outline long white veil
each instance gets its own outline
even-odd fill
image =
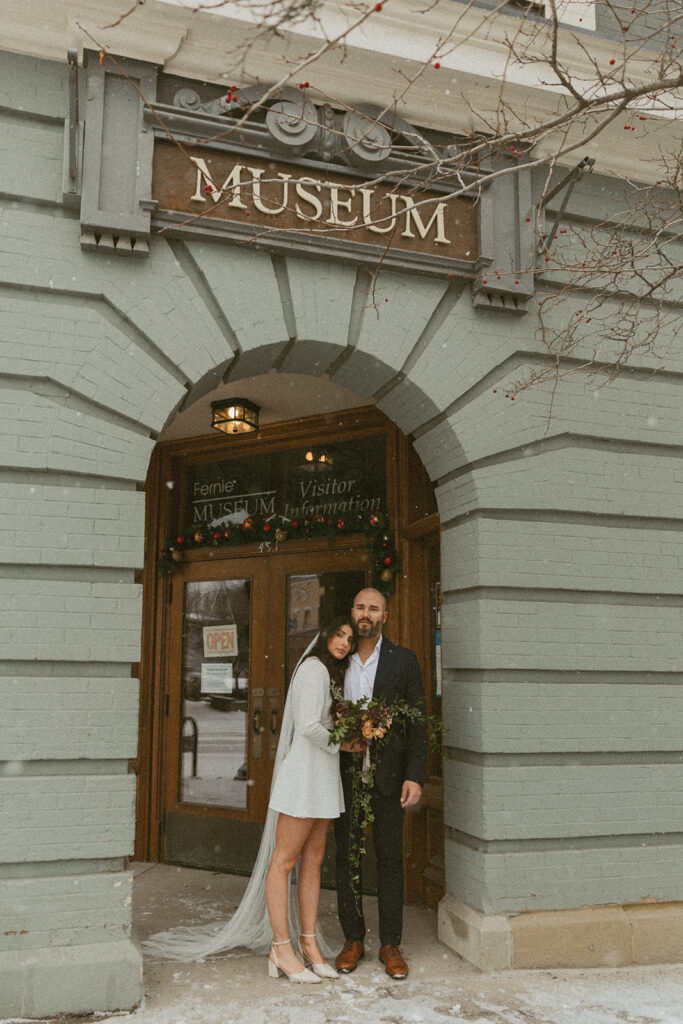
[[[265,882],[275,844],[275,836],[278,813],[269,808],[259,849],[250,879],[242,899],[235,913],[228,921],[188,927],[179,927],[150,936],[142,945],[145,953],[179,961],[200,960],[212,954],[238,947],[245,947],[260,953],[268,952],[273,938],[265,901]],[[272,785],[291,745],[294,732],[293,704],[290,687],[286,700],[274,765]],[[288,908],[290,937],[294,940],[300,931],[298,903],[292,878],[293,871],[290,876]],[[322,938],[318,930],[318,943],[323,956],[329,958],[335,950]],[[298,669],[317,642],[319,633],[306,649],[298,662],[292,675],[292,681]]]

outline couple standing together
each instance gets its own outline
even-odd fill
[[[295,669],[287,698],[274,770],[268,814],[256,863],[242,901],[230,922],[194,928],[179,928],[153,937],[145,943],[146,951],[177,959],[195,959],[240,945],[268,954],[269,975],[286,974],[291,981],[311,983],[338,976],[323,958],[334,953],[316,928],[321,870],[330,818],[334,820],[338,911],[345,942],[334,963],[339,973],[352,972],[364,955],[365,925],[360,901],[354,892],[350,859],[353,756],[365,748],[352,741],[330,746],[329,739],[333,725],[331,684],[343,689],[346,700],[381,697],[388,703],[397,699],[424,709],[424,694],[419,666],[415,654],[381,636],[387,614],[385,597],[370,587],[356,594],[350,616],[340,616],[320,632]],[[377,860],[380,957],[388,974],[395,979],[405,978],[409,970],[399,948],[402,930],[403,880],[402,837],[404,808],[415,805],[421,797],[427,749],[427,731],[423,721],[394,724],[377,760],[372,796],[373,840]],[[296,899],[292,891],[292,869],[299,862]],[[291,938],[298,934],[298,957]]]

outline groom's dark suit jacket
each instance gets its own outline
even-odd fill
[[[388,796],[400,794],[403,783],[406,779],[423,785],[427,751],[427,731],[425,722],[404,724],[396,722],[391,727],[389,740],[380,752],[376,769],[375,785],[381,793]],[[381,645],[372,698],[382,697],[388,704],[395,699],[401,699],[410,705],[417,706],[424,715],[425,699],[420,669],[416,656],[413,651],[395,644],[383,637]]]

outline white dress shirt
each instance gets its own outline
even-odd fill
[[[344,680],[344,697],[349,700],[357,702],[364,697],[372,698],[382,639],[381,633],[372,653],[364,664],[360,658],[357,652],[351,656]]]

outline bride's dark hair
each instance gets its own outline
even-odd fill
[[[315,645],[310,652],[309,657],[317,657],[326,667],[330,675],[331,682],[337,685],[342,685],[350,654],[356,649],[355,631],[349,615],[337,615],[331,621],[321,628]],[[348,626],[353,632],[353,642],[349,654],[344,658],[340,660],[334,657],[328,650],[328,642],[342,626]]]

